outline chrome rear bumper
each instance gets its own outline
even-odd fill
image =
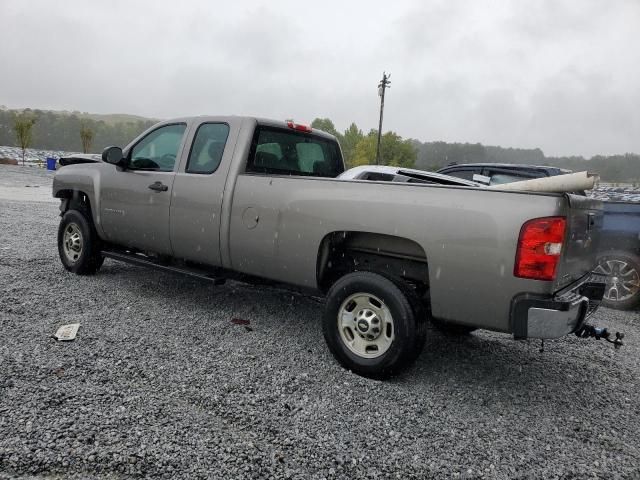
[[[589,275],[579,282],[553,296],[546,296],[527,294],[519,295],[513,299],[511,310],[511,322],[513,335],[515,339],[534,338],[548,339],[553,338],[558,338],[578,330],[589,316],[595,312],[604,294],[605,284],[603,277],[598,275]]]

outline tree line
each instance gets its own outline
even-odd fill
[[[640,181],[640,155],[632,153],[605,156],[597,155],[587,159],[582,156],[565,156],[559,157],[545,156],[542,150],[538,148],[533,149],[505,148],[497,146],[485,146],[481,144],[433,142],[421,142],[412,140],[418,151],[415,167],[419,169],[428,170],[435,170],[452,163],[499,163],[545,165],[568,169],[574,171],[581,171],[586,170],[599,174],[602,181],[611,182],[625,182],[634,183]]]
[[[634,183],[640,181],[640,155],[632,153],[605,156],[597,155],[587,159],[581,156],[547,157],[541,149],[506,148],[498,146],[486,146],[479,143],[449,143],[441,141],[423,142],[413,139],[404,139],[393,132],[386,132],[382,137],[381,154],[382,164],[409,167],[424,170],[434,171],[453,163],[497,163],[547,165],[577,171],[587,170],[599,174],[602,180],[608,182],[625,182]],[[331,133],[339,139],[347,165],[352,166],[375,163],[376,130],[372,130],[365,136],[354,122],[343,133],[338,131],[331,120],[327,118],[317,118],[312,122],[312,127]]]
[[[11,110],[0,110],[0,145],[22,147],[16,135],[16,127],[27,122],[32,122],[30,147],[46,150],[61,150],[73,152],[100,153],[105,147],[112,145],[124,146],[142,132],[156,122],[152,120],[110,121],[96,120],[80,113],[67,113],[26,109],[21,111]]]
[[[477,163],[482,162],[551,165],[576,171],[587,170],[598,173],[603,181],[614,182],[640,182],[640,155],[631,153],[607,156],[599,155],[586,159],[582,156],[548,157],[539,149],[504,148],[499,146],[487,146],[477,143],[422,142],[414,139],[405,139],[395,132],[388,131],[383,134],[381,140],[381,164],[433,171],[452,163]],[[150,119],[133,119],[121,116],[107,121],[76,112],[68,113],[26,109],[21,111],[0,109],[0,145],[37,148],[47,150],[98,152],[110,145],[124,146],[156,122]],[[354,122],[343,132],[338,131],[330,118],[317,118],[311,123],[312,127],[334,135],[339,139],[347,167],[376,163],[377,131],[372,129],[365,134]]]
[[[377,130],[372,129],[365,135],[354,122],[342,133],[337,130],[331,120],[327,118],[317,118],[311,123],[312,128],[324,131],[337,137],[340,143],[346,165],[350,168],[355,166],[375,163],[377,146]],[[417,149],[410,140],[406,140],[394,132],[388,131],[381,136],[380,155],[380,164],[414,168],[417,156]]]

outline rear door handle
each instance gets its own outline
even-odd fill
[[[167,191],[169,187],[163,184],[159,181],[157,181],[147,187],[150,189],[158,192]]]

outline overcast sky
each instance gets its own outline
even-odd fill
[[[0,103],[12,107],[78,110],[99,113],[129,113],[160,118],[198,114],[248,114],[309,123],[315,117],[330,117],[341,131],[354,121],[365,131],[377,127],[379,102],[376,86],[384,70],[391,73],[392,86],[386,97],[384,129],[424,141],[479,142],[490,145],[542,148],[547,155],[640,152],[640,0],[512,1],[274,1],[98,1],[0,0]]]

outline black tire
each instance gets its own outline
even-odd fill
[[[381,275],[370,272],[354,272],[344,276],[337,281],[328,292],[323,319],[323,333],[330,351],[341,365],[359,375],[370,378],[385,379],[397,374],[413,363],[423,348],[426,337],[426,325],[424,312],[421,311],[421,304],[409,287],[399,282],[395,282]],[[370,295],[380,300],[383,308],[387,308],[392,318],[391,341],[382,353],[373,352],[369,355],[379,355],[373,358],[368,358],[354,352],[343,339],[345,329],[338,326],[338,319],[344,303],[352,296],[357,294]],[[360,336],[355,320],[351,331],[353,338],[357,332]],[[377,335],[386,335],[390,332],[384,328],[384,332]]]
[[[628,310],[636,308],[640,303],[640,257],[630,252],[618,250],[611,250],[600,255],[595,272],[606,275],[606,285],[604,297],[601,305],[611,308],[623,310]]]
[[[96,273],[102,265],[104,258],[101,254],[100,241],[92,222],[85,212],[73,209],[65,212],[60,222],[58,233],[58,250],[61,261],[65,269],[71,272],[81,275],[90,275]],[[65,233],[69,235],[78,235],[79,241],[81,246],[79,250],[75,250],[69,247],[65,247]]]
[[[478,329],[475,327],[467,326],[453,323],[445,322],[439,319],[431,318],[431,322],[434,327],[438,330],[446,335],[453,336],[464,336],[468,335]]]

